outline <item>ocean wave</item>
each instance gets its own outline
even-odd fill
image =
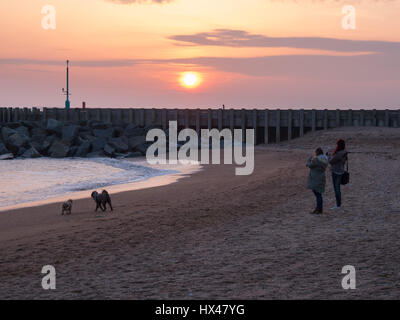
[[[126,160],[121,159],[100,158],[88,159],[76,158],[62,159],[40,158],[41,159],[13,160],[0,162],[0,207],[10,206],[28,202],[42,200],[68,193],[79,191],[94,190],[114,185],[130,183],[147,179],[152,177],[175,173],[177,171],[155,169]]]

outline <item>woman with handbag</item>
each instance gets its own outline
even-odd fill
[[[336,199],[336,206],[331,209],[336,210],[340,209],[342,205],[341,188],[341,184],[347,184],[349,179],[349,175],[345,168],[346,161],[348,160],[348,153],[345,147],[345,142],[343,139],[339,139],[337,142],[336,148],[332,154],[332,155],[328,154],[329,162],[331,164],[332,178],[333,185]]]

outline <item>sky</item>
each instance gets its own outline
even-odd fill
[[[61,89],[65,87],[65,60],[70,59],[70,79],[71,107],[80,107],[85,100],[87,107],[201,108],[215,108],[224,105],[228,108],[387,108],[400,109],[400,0],[141,0],[0,0],[0,107],[63,107],[65,99]],[[354,6],[355,28],[343,28],[343,21],[349,14],[342,11],[345,4]],[[182,78],[187,72],[198,77],[193,86],[186,85]],[[56,11],[41,11],[49,5]]]

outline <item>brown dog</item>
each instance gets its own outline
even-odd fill
[[[66,215],[70,215],[72,211],[72,206],[73,200],[69,200],[65,202],[62,205],[62,214],[63,216],[65,211]]]

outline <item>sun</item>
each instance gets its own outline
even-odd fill
[[[196,72],[185,72],[181,74],[180,82],[183,87],[190,88],[195,88],[201,83],[201,79],[200,75]]]

